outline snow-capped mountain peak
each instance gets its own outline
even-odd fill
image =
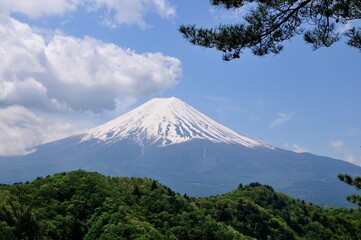
[[[124,139],[131,139],[141,144],[148,143],[160,146],[166,146],[172,144],[180,143],[196,139],[201,139],[216,142],[239,144],[252,148],[257,147],[264,147],[271,148],[268,145],[241,135],[211,119],[175,97],[169,98],[155,98],[149,101],[135,109],[117,118],[90,130],[83,136],[82,141],[93,139],[112,143]]]

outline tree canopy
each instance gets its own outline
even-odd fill
[[[248,11],[243,18],[243,22],[238,23],[231,25],[226,25],[222,24],[217,27],[211,28],[196,27],[195,25],[184,25],[180,26],[179,30],[182,34],[190,43],[208,48],[215,48],[223,52],[223,59],[228,61],[240,57],[244,50],[250,49],[253,54],[259,56],[266,55],[271,53],[276,54],[280,53],[283,48],[282,42],[288,40],[297,35],[303,35],[305,42],[311,44],[314,50],[323,47],[328,47],[339,40],[344,36],[347,38],[347,44],[361,50],[361,29],[360,25],[361,13],[361,0],[211,0],[212,5],[236,10],[247,6]]]
[[[73,239],[128,239],[164,239],[177,240],[208,239],[241,240],[264,239],[293,240],[302,239],[333,239],[346,240],[361,239],[361,209],[340,209],[324,208],[277,193],[272,187],[258,183],[239,185],[238,189],[223,195],[204,198],[185,197],[156,181],[144,178],[108,177],[96,173],[81,171],[62,173],[44,178],[40,177],[29,183],[19,183],[12,185],[0,185],[0,240],[31,239]]]

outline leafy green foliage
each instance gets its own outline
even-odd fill
[[[116,177],[107,177],[99,174],[82,171],[75,171],[68,173],[62,173],[44,178],[38,178],[30,183],[0,186],[0,239],[110,239],[239,239],[243,240],[264,239],[361,239],[361,225],[360,221],[361,211],[357,209],[329,209],[323,208],[291,198],[283,194],[277,193],[270,186],[254,183],[247,185],[240,185],[236,190],[224,195],[197,199],[175,193],[170,189],[151,179]]]
[[[321,47],[328,47],[339,40],[342,33],[339,29],[346,26],[352,21],[361,19],[361,1],[357,0],[305,0],[301,1],[291,0],[212,0],[211,3],[216,6],[224,7],[227,9],[238,9],[247,6],[248,10],[248,14],[243,17],[243,23],[228,25],[221,25],[215,28],[198,28],[194,25],[184,25],[180,26],[179,30],[190,43],[208,48],[215,48],[223,52],[223,60],[230,60],[239,58],[241,53],[246,49],[250,49],[253,54],[260,56],[272,53],[277,54],[283,49],[282,42],[288,40],[297,35],[303,34],[305,42],[311,44],[315,50]],[[361,49],[361,28],[357,28],[353,26],[343,34],[350,39],[347,42],[348,45]]]

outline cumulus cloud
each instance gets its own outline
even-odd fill
[[[152,95],[164,89],[170,88],[175,86],[181,73],[181,62],[177,58],[166,56],[161,53],[149,53],[139,54],[129,49],[122,48],[114,44],[108,43],[89,37],[79,38],[57,34],[47,41],[41,36],[33,32],[29,26],[14,19],[10,19],[0,26],[0,58],[4,60],[0,68],[0,104],[7,105],[15,104],[55,111],[86,111],[99,112],[114,109],[118,98],[125,95],[135,97]]]
[[[134,104],[137,100],[133,97],[126,97],[118,99],[116,110],[107,112],[103,114],[84,113],[62,114],[36,111],[19,105],[14,105],[0,108],[0,156],[23,155],[35,151],[35,147],[44,143],[53,141],[77,134],[82,133],[98,124],[103,123],[105,119],[113,118],[118,116],[128,110],[130,106]]]
[[[38,73],[44,70],[42,65],[39,61],[45,45],[43,37],[34,33],[28,25],[11,18],[2,18],[0,26],[0,36],[1,40],[0,45],[0,55],[1,59],[0,72],[2,75],[7,73],[6,77],[11,77],[14,73],[23,75],[25,72]]]
[[[290,112],[286,113],[278,113],[278,118],[273,121],[274,122],[271,122],[270,126],[271,128],[278,127],[283,125],[292,119],[294,115],[294,113]]]
[[[178,78],[181,72],[180,62],[178,59],[164,55],[160,53],[152,53],[138,54],[131,50],[127,49],[123,49],[113,44],[104,43],[98,40],[90,38],[78,39],[67,36],[55,36],[48,45],[45,51],[45,55],[49,66],[49,73],[53,75],[54,81],[57,86],[52,92],[49,88],[49,94],[67,103],[76,110],[81,109],[96,111],[103,109],[110,109],[115,107],[115,100],[118,95],[145,96],[151,95],[161,90],[175,86]],[[66,91],[58,91],[59,87],[67,89]],[[93,97],[98,95],[98,99]]]
[[[13,106],[0,110],[0,151],[0,155],[6,155],[23,154],[29,152],[30,150],[29,148],[35,145],[40,143],[39,140],[37,128],[41,123],[41,119],[31,112],[25,108],[20,106]],[[22,138],[26,136],[26,139]]]
[[[44,0],[22,1],[6,0],[2,0],[0,6],[0,10],[4,13],[9,13],[13,12],[17,13],[21,13],[31,18],[37,18],[42,16],[55,15],[61,15],[68,11],[72,11],[76,9],[80,4],[83,0]]]
[[[144,17],[149,12],[154,12],[164,18],[170,18],[175,16],[175,8],[165,0],[125,0],[121,1],[101,0],[44,0],[24,1],[2,0],[0,4],[0,120],[0,155],[24,154],[30,152],[34,146],[50,141],[65,137],[94,126],[98,121],[89,122],[79,119],[91,116],[105,120],[104,116],[115,117],[114,114],[123,113],[125,108],[137,101],[137,97],[148,97],[156,94],[165,89],[174,87],[178,82],[181,72],[181,63],[179,59],[157,52],[153,53],[140,53],[90,37],[76,37],[57,32],[44,36],[27,24],[12,17],[12,13],[19,13],[31,18],[39,18],[54,15],[61,15],[83,8],[89,11],[102,11],[111,13],[105,16],[117,26],[121,24],[134,24],[145,27]]]
[[[74,11],[80,8],[83,8],[89,11],[100,11],[104,13],[103,20],[108,26],[115,27],[122,24],[137,25],[144,27],[147,25],[144,20],[145,15],[149,12],[155,12],[163,18],[173,18],[176,14],[175,7],[170,4],[167,0],[40,0],[24,1],[2,0],[0,4],[0,13],[3,15],[8,15],[11,13],[20,13],[32,18],[37,18],[45,16],[57,15],[59,16],[65,14],[65,13]]]
[[[168,3],[167,1],[163,0],[152,0],[150,1],[155,8],[156,10],[162,17],[167,18],[172,18],[176,15],[176,11],[175,7]]]
[[[23,80],[2,81],[0,80],[0,90],[2,91],[0,94],[0,102],[4,105],[17,105],[19,104],[23,106],[30,107],[47,110],[51,109],[54,110],[59,110],[65,107],[55,99],[47,97],[47,89],[39,82],[32,78],[27,78]]]
[[[42,117],[30,110],[22,106],[16,105],[0,109],[0,156],[17,155],[26,154],[33,151],[33,147],[46,142],[68,136],[77,132],[82,129],[80,125],[77,126],[70,122],[66,121],[59,121],[59,119],[54,119]],[[83,127],[88,127],[86,123],[82,123]]]

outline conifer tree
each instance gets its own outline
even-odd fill
[[[133,195],[137,196],[139,199],[141,195],[141,192],[138,186],[136,185],[135,184],[133,191]]]
[[[149,190],[153,191],[158,188],[157,183],[154,179],[152,182],[151,189]]]
[[[339,174],[338,177],[340,180],[348,184],[348,185],[355,186],[359,191],[361,188],[361,177],[359,176],[353,177],[348,174]],[[351,195],[347,196],[347,200],[361,207],[361,196],[356,194]]]
[[[182,34],[190,43],[208,48],[215,48],[223,53],[223,59],[228,61],[239,57],[245,49],[250,49],[253,54],[260,56],[272,53],[277,55],[283,49],[282,42],[288,40],[297,35],[303,35],[305,42],[312,45],[314,50],[323,47],[328,47],[339,40],[343,34],[347,39],[347,44],[361,50],[361,28],[360,24],[361,14],[361,0],[211,0],[211,5],[223,7],[230,10],[236,10],[242,8],[249,9],[242,22],[231,25],[222,25],[212,28],[199,28],[194,25],[184,25],[180,26],[179,30]]]

